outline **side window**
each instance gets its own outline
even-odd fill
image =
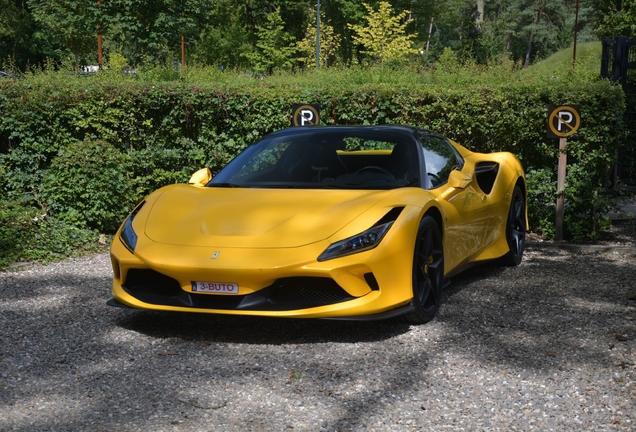
[[[458,159],[457,155],[448,141],[442,138],[434,136],[422,136],[421,141],[423,147],[426,170],[430,186],[430,188],[436,188],[446,183],[453,169],[461,167],[461,163]]]

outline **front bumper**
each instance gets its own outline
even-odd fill
[[[111,249],[111,258],[114,272],[112,305],[153,310],[281,317],[381,319],[407,312],[412,295],[412,260],[414,236],[409,236],[407,230],[392,230],[378,247],[365,252],[321,262],[315,260],[330,243],[322,242],[297,248],[269,249],[223,249],[215,251],[199,248],[157,244],[147,240],[139,242],[134,254],[130,253],[116,236]],[[192,281],[235,283],[240,286],[238,295],[192,293]],[[212,259],[213,251],[219,259]]]

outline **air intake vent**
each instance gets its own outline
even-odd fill
[[[132,295],[136,297],[145,294],[155,296],[164,296],[172,297],[177,296],[183,292],[179,283],[174,279],[152,270],[140,269],[130,269],[127,274],[126,280],[124,284],[124,289]]]
[[[279,279],[273,284],[254,293],[246,295],[222,295],[191,293],[182,289],[178,281],[152,270],[130,269],[126,281],[123,285],[124,290],[134,297],[146,303],[157,305],[226,310],[282,311],[318,307],[355,299],[331,279],[327,278],[303,277],[285,278]]]
[[[314,307],[336,303],[352,299],[352,297],[345,291],[332,279],[326,278],[297,277],[295,278],[286,278],[277,280],[270,288],[268,299],[271,303],[279,306],[286,305],[298,308]]]

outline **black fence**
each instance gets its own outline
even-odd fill
[[[624,116],[625,131],[623,144],[619,150],[618,161],[613,175],[614,184],[622,188],[636,191],[636,39],[631,39],[623,36],[619,36],[612,39],[604,39],[602,47],[601,76],[619,82],[623,88],[626,98],[626,110]]]

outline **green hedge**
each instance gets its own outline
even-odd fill
[[[331,85],[327,82],[298,86],[287,84],[244,86],[172,83],[154,85],[134,82],[102,83],[96,80],[50,83],[26,80],[0,83],[0,198],[10,202],[28,202],[58,219],[82,228],[111,233],[134,204],[154,189],[168,183],[186,181],[193,172],[205,165],[216,171],[246,146],[265,134],[289,126],[292,104],[301,102],[321,104],[322,124],[378,124],[391,123],[421,126],[441,133],[478,152],[511,151],[520,157],[528,172],[529,184],[531,229],[549,234],[553,232],[558,141],[546,138],[547,108],[549,104],[582,104],[582,126],[577,136],[568,140],[569,174],[566,195],[569,205],[566,211],[567,233],[572,237],[594,237],[603,221],[602,215],[614,204],[605,192],[621,133],[624,98],[621,89],[606,81],[562,80],[535,82],[528,80],[493,85],[468,85],[443,83],[422,85],[343,84]]]

